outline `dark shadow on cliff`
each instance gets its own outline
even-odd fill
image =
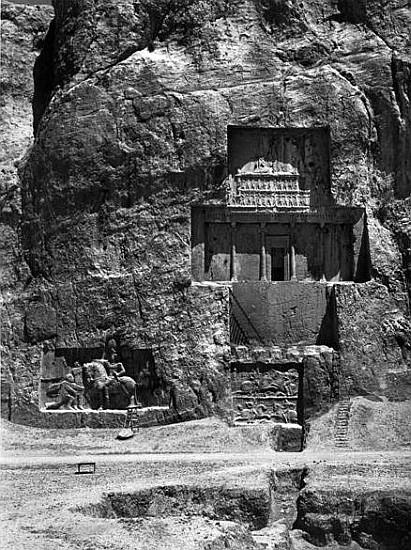
[[[53,64],[56,23],[55,19],[52,19],[49,29],[46,35],[43,48],[35,63],[33,71],[34,85],[34,91],[32,107],[33,107],[33,125],[34,133],[36,136],[40,121],[50,101],[52,94],[54,79],[54,64]]]

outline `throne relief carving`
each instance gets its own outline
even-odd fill
[[[228,206],[257,207],[266,207],[278,209],[289,209],[308,210],[310,203],[310,191],[300,189],[300,173],[297,167],[291,163],[272,158],[268,157],[258,157],[245,163],[234,176],[230,175],[228,179],[229,193]]]

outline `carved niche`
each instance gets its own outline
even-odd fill
[[[63,381],[67,375],[73,375],[75,384],[85,387],[82,371],[75,364],[86,365],[103,358],[107,359],[107,362],[114,365],[118,362],[122,363],[125,370],[125,376],[133,379],[136,384],[137,399],[144,407],[168,405],[169,397],[162,379],[158,374],[153,354],[151,349],[133,349],[125,345],[118,347],[114,339],[109,339],[104,346],[92,348],[55,348],[50,344],[45,344],[42,355],[39,395],[40,407],[49,407],[57,398],[51,394],[53,388]],[[123,409],[127,407],[131,398],[112,380],[110,385],[109,398],[107,405],[107,409]],[[82,409],[98,409],[100,404],[95,392],[86,390],[80,393],[76,404]],[[108,368],[104,367],[108,377],[112,374]]]
[[[312,206],[319,206],[318,202],[327,202],[326,197],[329,186],[328,134],[326,129],[228,127],[228,138],[229,174],[228,181],[228,207],[259,207],[280,210],[290,210],[307,211]]]

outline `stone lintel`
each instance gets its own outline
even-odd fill
[[[260,222],[287,223],[327,223],[338,224],[357,223],[365,213],[365,209],[360,207],[327,207],[301,211],[293,210],[289,208],[283,210],[275,210],[263,207],[244,207],[228,206],[224,204],[201,204],[192,206],[192,210],[203,210],[204,222],[223,223],[256,223]]]

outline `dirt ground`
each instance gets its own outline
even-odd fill
[[[251,536],[247,528],[232,521],[211,517],[207,512],[193,517],[183,512],[177,516],[164,515],[153,509],[147,517],[101,517],[101,504],[108,493],[133,494],[141,490],[161,486],[184,486],[231,488],[263,492],[267,490],[269,478],[272,473],[309,467],[316,484],[367,487],[411,488],[411,450],[354,452],[325,450],[296,453],[281,453],[270,450],[264,429],[256,430],[230,428],[215,418],[172,426],[143,429],[130,441],[116,441],[116,430],[42,430],[3,422],[2,431],[1,478],[2,494],[1,498],[2,546],[3,550],[55,550],[95,550],[202,549],[206,550],[268,548]],[[76,475],[78,462],[96,462],[95,474]],[[297,548],[312,548],[307,542]]]

